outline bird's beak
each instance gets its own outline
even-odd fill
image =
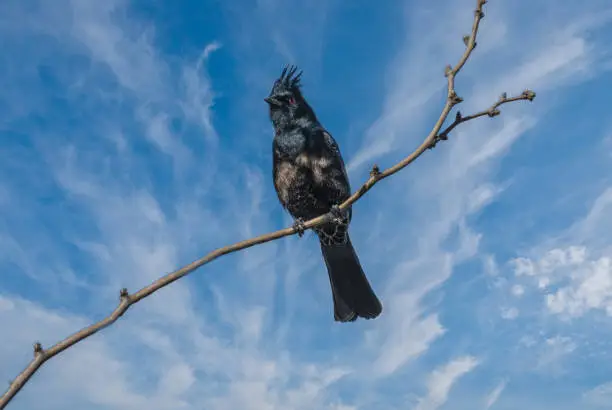
[[[264,101],[270,105],[280,106],[281,104],[279,100],[273,97],[268,97],[264,98]]]

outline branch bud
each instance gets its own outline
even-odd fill
[[[375,178],[380,175],[380,170],[377,164],[374,164],[370,172],[370,176]]]
[[[487,114],[490,117],[494,117],[500,115],[500,111],[497,109],[491,109],[493,110],[489,110]]]
[[[459,111],[457,111],[455,119],[455,123],[456,121],[457,123],[461,121],[463,117],[462,116],[461,112]]]
[[[452,105],[455,105],[460,103],[464,100],[462,98],[458,96],[454,90],[452,90],[449,97],[450,100]]]
[[[507,98],[507,93],[505,92],[504,91],[501,95],[499,100],[502,101],[506,100]]]
[[[43,349],[41,343],[39,342],[35,342],[33,346],[34,356],[37,357],[43,353]]]
[[[533,101],[536,96],[536,94],[534,91],[530,90],[525,90],[522,94],[523,97],[530,101]]]
[[[129,294],[127,288],[122,288],[120,291],[120,300],[122,301],[129,298]]]
[[[451,65],[449,63],[445,68],[445,77],[447,77],[451,74],[453,70]]]
[[[470,40],[470,36],[468,35],[464,35],[463,37],[463,41],[466,46],[468,45]]]

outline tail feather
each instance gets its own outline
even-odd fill
[[[362,268],[349,237],[346,244],[328,246],[321,243],[321,249],[327,268],[331,285],[334,304],[334,316],[336,321],[344,322],[353,321],[359,317],[370,319],[377,317],[382,311],[382,305],[372,289]]]

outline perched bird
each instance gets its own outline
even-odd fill
[[[313,229],[318,237],[331,284],[334,306],[334,317],[336,321],[345,322],[353,321],[360,317],[368,319],[377,317],[382,312],[382,305],[369,284],[351,242],[348,231],[352,210],[341,211],[338,206],[350,196],[351,190],[343,159],[336,141],[319,122],[314,112],[301,93],[300,80],[302,72],[296,75],[297,66],[286,66],[274,84],[269,96],[264,99],[269,106],[270,118],[275,130],[273,142],[273,181],[280,202],[296,221],[294,226],[302,235],[304,221],[325,214],[333,215],[333,220]]]

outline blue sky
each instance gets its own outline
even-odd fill
[[[456,81],[464,114],[486,108],[503,92],[517,94],[530,87],[538,93],[537,101],[503,106],[503,115],[462,125],[449,139],[402,172],[379,185],[355,205],[351,234],[365,269],[385,308],[380,319],[342,325],[333,321],[329,284],[313,234],[283,239],[222,258],[138,304],[116,324],[47,363],[9,406],[13,409],[360,409],[605,409],[612,401],[612,236],[612,124],[608,112],[610,90],[612,6],[608,1],[490,0],[475,53]],[[217,247],[289,225],[291,221],[278,204],[271,182],[271,128],[263,100],[284,64],[293,63],[304,69],[304,92],[320,119],[340,143],[354,189],[365,180],[373,162],[387,168],[416,148],[437,118],[445,97],[444,65],[456,62],[463,51],[462,36],[470,31],[475,0],[411,1],[244,1],[10,0],[0,4],[0,304],[0,380],[11,380],[31,358],[31,343],[39,339],[45,347],[109,313],[116,305],[120,287],[133,291]]]

